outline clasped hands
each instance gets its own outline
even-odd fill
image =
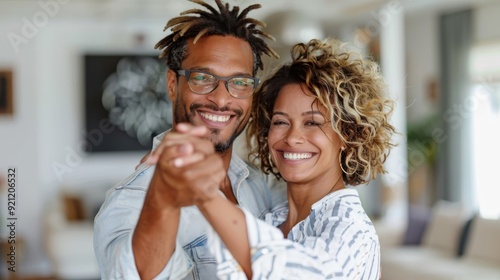
[[[174,132],[174,130],[166,134],[164,138],[157,148],[145,159],[148,164],[157,164],[150,187],[149,191],[153,193],[156,202],[163,207],[169,206],[178,208],[183,206],[196,205],[209,201],[218,195],[220,186],[226,175],[222,159],[214,150],[214,145],[210,140],[202,138],[210,133],[207,128],[203,126],[195,127],[186,123],[176,124]]]

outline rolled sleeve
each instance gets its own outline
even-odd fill
[[[140,210],[130,205],[123,204],[121,200],[125,201],[125,197],[140,199],[140,197],[134,196],[133,193],[127,195],[125,190],[112,189],[108,193],[105,201],[95,219],[94,226],[94,248],[97,260],[100,267],[102,279],[140,279],[139,275],[136,268],[131,243],[132,235]]]
[[[132,247],[132,241],[133,233],[139,217],[146,192],[145,190],[125,188],[115,188],[110,191],[94,222],[94,246],[96,257],[100,267],[102,279],[140,279],[136,265]],[[175,250],[169,261],[160,273],[155,279],[183,279],[191,270],[193,265],[191,260],[184,251],[178,242]]]

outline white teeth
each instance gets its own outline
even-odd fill
[[[284,152],[286,153],[283,153],[284,158],[290,160],[297,160],[308,159],[312,157],[312,154],[310,153],[290,153]]]
[[[218,122],[227,122],[229,120],[230,116],[228,115],[223,115],[225,116],[211,114],[205,113],[200,113],[201,116],[211,121]]]

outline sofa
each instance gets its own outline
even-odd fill
[[[420,244],[404,245],[406,231],[398,234],[390,233],[383,230],[378,231],[381,242],[381,258],[382,280],[393,280],[400,279],[411,280],[415,279],[438,280],[500,280],[500,219],[487,219],[477,215],[473,215],[459,204],[441,201],[433,208],[423,234]]]

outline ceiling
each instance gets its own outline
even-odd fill
[[[311,38],[322,38],[326,34],[342,34],[341,28],[348,26],[358,26],[375,21],[383,24],[382,20],[390,20],[391,15],[404,12],[406,17],[417,17],[423,14],[448,12],[460,9],[478,7],[498,2],[500,0],[222,0],[234,6],[246,7],[259,2],[263,8],[252,11],[249,16],[263,21],[268,24],[267,31],[278,39],[272,43],[274,48],[283,47],[288,51],[288,46],[298,41],[305,41]],[[45,11],[50,15],[51,19],[72,20],[77,19],[104,22],[112,21],[133,28],[141,28],[143,22],[147,25],[151,23],[157,26],[159,21],[162,26],[169,19],[186,10],[196,8],[200,6],[187,0],[42,0],[0,0],[0,21],[7,20],[24,24],[27,21],[36,21],[36,17]],[[210,4],[214,0],[204,0]]]
[[[364,15],[376,13],[384,4],[389,3],[395,9],[403,9],[408,15],[417,14],[423,12],[447,10],[470,6],[482,5],[495,2],[499,0],[368,0],[236,0],[226,0],[233,5],[246,6],[259,2],[263,7],[251,13],[252,17],[262,18],[280,11],[293,11],[311,18],[332,22],[344,21]],[[72,18],[79,17],[85,18],[106,17],[127,19],[132,18],[165,19],[176,15],[181,11],[198,6],[186,0],[56,0],[42,2],[60,3],[58,17],[68,17]],[[2,18],[7,17],[31,16],[41,9],[40,0],[0,0],[0,14]],[[209,4],[212,0],[206,0]]]

